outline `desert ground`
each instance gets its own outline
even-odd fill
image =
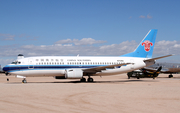
[[[3,113],[133,113],[180,113],[180,74],[174,74],[174,78],[168,78],[168,74],[160,74],[159,77],[154,80],[151,78],[144,78],[138,79],[134,78],[128,79],[126,74],[123,74],[114,76],[94,77],[94,83],[80,83],[78,79],[74,80],[71,79],[67,80],[58,80],[51,77],[31,77],[27,78],[27,83],[25,84],[21,83],[22,79],[17,78],[14,76],[9,77],[10,81],[6,82],[6,76],[2,74],[0,76],[0,112]]]

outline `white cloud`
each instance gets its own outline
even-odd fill
[[[72,43],[72,40],[71,39],[68,39],[64,40],[60,40],[55,43],[57,44],[65,44]]]
[[[172,54],[180,55],[180,51],[179,53],[180,47],[180,43],[179,42],[174,40],[175,41],[169,41],[164,40],[160,41],[156,43],[154,53],[159,55],[163,55]]]
[[[152,17],[152,16],[148,14],[147,16],[141,15],[140,14],[139,18],[144,18],[151,19]]]
[[[8,41],[17,40],[23,41],[21,40],[26,41],[34,41],[38,39],[40,37],[36,36],[32,37],[24,34],[18,35],[4,34],[0,33],[0,40]]]
[[[3,56],[16,56],[21,53],[27,56],[38,55],[36,56],[45,55],[78,55],[76,54],[85,55],[120,55],[125,54],[131,52],[135,50],[138,44],[136,41],[125,41],[121,43],[117,44],[106,45],[98,46],[92,46],[94,45],[88,46],[83,46],[83,44],[80,44],[84,41],[83,40],[79,40],[78,44],[74,45],[70,44],[63,44],[45,45],[41,45],[37,46],[33,45],[26,45],[19,47],[14,45],[10,46],[1,46],[0,48],[1,54],[0,52],[0,57]],[[154,53],[155,54],[159,55],[174,54],[180,54],[179,49],[180,51],[180,43],[177,41],[167,41],[163,40],[161,41],[160,41],[155,44]],[[88,44],[91,44],[99,41],[94,40],[94,42],[90,40],[91,43]],[[86,42],[85,40],[84,43]]]
[[[60,40],[55,43],[56,44],[68,44],[81,45],[88,45],[99,44],[107,42],[106,41],[91,39],[93,38],[84,38],[80,40],[76,39],[70,40],[72,39]]]
[[[0,32],[0,39],[3,40],[14,40],[15,35],[5,34],[1,34]]]
[[[95,55],[104,56],[118,56],[134,51],[138,45],[139,41],[138,43],[135,41],[125,41],[121,43],[117,44],[103,45],[99,46],[95,46],[92,44],[104,42],[106,41],[100,41],[93,39],[86,39],[82,40],[70,40],[73,41],[73,44],[64,43],[60,44],[48,45],[38,45],[40,46],[32,45],[26,45],[19,47],[17,45],[7,46],[1,46],[0,49],[0,57],[8,57],[14,57],[15,60],[18,54],[23,54],[26,56],[24,57],[31,56],[58,56],[71,55],[71,56],[79,54],[81,56],[97,56]],[[153,55],[160,56],[169,54],[173,54],[180,55],[180,51],[179,53],[180,47],[180,43],[177,41],[169,41],[163,40],[156,43],[155,46]],[[83,42],[89,44],[89,46],[85,46],[82,44]],[[10,63],[8,59],[7,61],[3,61],[3,63]]]
[[[8,64],[9,64],[16,59],[11,58],[7,58],[5,59],[0,59],[0,63],[1,67],[3,67]]]
[[[148,14],[147,17],[149,19],[151,19],[153,17]]]
[[[140,18],[144,18],[146,17],[142,15],[140,16],[138,17]]]

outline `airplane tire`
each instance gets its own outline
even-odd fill
[[[88,78],[88,82],[93,82],[93,78]]]
[[[169,75],[169,78],[172,78],[173,76],[174,75]]]
[[[83,78],[79,81],[83,82],[86,82],[86,78]]]
[[[27,83],[26,79],[24,79],[23,78],[22,83]]]

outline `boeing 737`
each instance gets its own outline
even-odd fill
[[[25,58],[22,54],[18,55],[18,58],[10,64],[6,65],[3,69],[3,70],[6,74],[7,75],[15,75],[19,78],[23,78],[22,82],[26,84],[26,77],[45,77],[49,76],[54,77],[57,79],[80,79],[82,83],[83,82],[86,82],[86,78],[84,78],[84,76],[88,76],[88,82],[93,82],[93,78],[90,77],[95,76],[100,76],[115,75],[130,72],[134,70],[140,69],[154,64],[155,60],[170,56],[172,55],[161,56],[163,57],[152,58],[153,49],[154,49],[155,42],[157,31],[156,29],[151,29],[147,34],[135,50],[136,51],[121,56],[113,57],[105,57],[97,56],[99,57],[89,56],[78,56],[80,55],[74,56],[51,56],[31,57],[27,57]]]

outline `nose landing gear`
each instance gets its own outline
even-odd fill
[[[8,73],[4,73],[6,74],[7,77],[8,75]],[[9,81],[9,78],[7,78],[7,81]]]
[[[27,83],[26,79],[24,78],[22,81],[22,83]]]

